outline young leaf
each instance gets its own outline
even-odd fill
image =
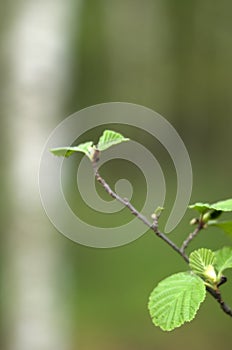
[[[212,208],[216,210],[227,212],[228,212],[232,211],[232,199],[226,199],[228,200],[220,201],[211,205]]]
[[[215,252],[215,264],[217,269],[219,273],[219,275],[221,275],[223,271],[229,268],[232,268],[232,247],[225,247]]]
[[[109,130],[105,130],[100,138],[98,143],[97,148],[99,151],[103,151],[114,145],[118,144],[124,141],[128,141],[131,139],[125,137],[119,133]]]
[[[199,202],[189,206],[189,208],[194,209],[195,209],[201,213],[204,213],[209,210],[213,210],[225,212],[229,212],[232,211],[232,199],[229,199],[221,201],[211,204],[207,203],[203,203]]]
[[[203,214],[204,213],[208,210],[209,210],[210,204],[208,203],[204,203],[198,202],[194,204],[187,206],[191,209],[194,209],[198,211]]]
[[[189,272],[182,272],[173,275],[160,282],[150,295],[148,307],[153,323],[165,331],[170,331],[182,325],[183,323],[191,321],[195,316],[200,304],[205,300],[206,289],[203,280],[199,277]]]
[[[221,228],[225,232],[231,235],[232,233],[232,221],[209,221],[208,224],[210,226],[215,226]]]
[[[199,275],[204,277],[208,280],[212,282],[216,282],[217,277],[215,271],[213,267],[215,259],[215,255],[213,251],[210,250],[205,248],[201,248],[201,249],[196,250],[191,253],[189,259],[189,265],[193,272]]]
[[[75,152],[80,152],[85,153],[91,160],[91,155],[94,148],[93,147],[93,143],[92,141],[81,144],[77,145],[79,146],[69,147],[63,147],[50,149],[50,152],[57,156],[69,157],[69,156]]]

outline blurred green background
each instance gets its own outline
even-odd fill
[[[231,197],[232,99],[231,93],[232,27],[231,17],[232,5],[230,1],[213,2],[208,0],[183,1],[159,0],[107,0],[46,0],[38,1],[0,2],[1,29],[0,80],[1,102],[1,198],[1,349],[33,350],[60,349],[109,350],[139,349],[197,349],[228,348],[231,343],[231,319],[221,312],[217,304],[208,296],[195,321],[171,333],[164,333],[152,325],[147,310],[148,295],[160,279],[187,268],[181,259],[150,232],[131,244],[113,249],[97,249],[81,246],[67,239],[56,231],[44,213],[38,193],[37,178],[40,155],[49,133],[67,116],[85,107],[105,102],[118,101],[140,104],[155,110],[166,118],[177,129],[189,152],[193,169],[193,189],[191,201],[213,201]],[[133,128],[127,130],[122,127],[121,132],[138,140],[157,155],[167,180],[167,214],[173,203],[176,189],[175,172],[168,157],[153,139]],[[134,202],[140,208],[144,195],[142,174],[135,167],[113,162],[103,168],[104,177],[112,183],[122,176],[133,182]],[[189,248],[206,247],[215,249],[232,243],[222,232],[214,229],[203,232]],[[179,244],[191,229],[188,223],[194,214],[187,212],[182,222],[173,233],[173,239]],[[88,220],[88,210],[73,190],[74,183],[72,171],[70,177],[69,200],[79,206],[81,214]],[[223,289],[224,298],[231,304],[232,274]],[[114,226],[130,219],[130,213],[114,218]],[[101,226],[108,226],[112,217],[103,214],[98,221]],[[96,141],[103,128],[93,130]],[[73,170],[81,157],[73,157]]]

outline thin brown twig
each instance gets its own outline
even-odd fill
[[[154,233],[164,241],[183,258],[185,262],[189,264],[189,259],[184,250],[185,250],[188,245],[193,238],[198,234],[201,229],[203,229],[203,225],[200,220],[198,226],[188,237],[183,243],[181,249],[163,233],[159,231],[158,226],[158,216],[153,214],[153,224],[143,215],[130,203],[128,199],[121,197],[113,191],[103,178],[99,174],[96,162],[93,162],[93,167],[95,176],[97,181],[102,185],[105,190],[111,197],[115,199],[121,203],[130,210],[130,212],[134,215],[153,231]],[[223,300],[219,289],[215,290],[207,286],[206,285],[206,289],[213,298],[219,303],[222,310],[228,315],[232,317],[232,310]]]
[[[189,244],[198,234],[203,228],[204,226],[204,222],[203,224],[202,220],[199,220],[198,224],[195,230],[189,234],[189,235],[186,240],[185,239],[180,249],[184,254],[185,250]]]
[[[223,300],[220,292],[219,289],[215,290],[214,290],[207,286],[206,288],[209,293],[213,296],[220,305],[221,309],[228,315],[231,317],[232,317],[232,310]]]
[[[130,210],[133,215],[134,215],[140,220],[147,226],[155,232],[155,234],[163,240],[170,246],[178,253],[181,255],[184,260],[188,263],[189,261],[187,255],[183,252],[180,249],[174,242],[169,239],[166,235],[159,231],[158,226],[158,220],[154,220],[152,224],[144,215],[143,215],[139,212],[137,210],[126,198],[122,198],[117,194],[115,193],[101,176],[96,168],[95,169],[94,167],[96,180],[100,183],[109,195],[113,198],[117,200]]]

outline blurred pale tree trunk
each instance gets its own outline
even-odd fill
[[[66,96],[66,87],[68,80],[68,58],[70,22],[70,16],[72,12],[72,1],[54,0],[29,1],[19,2],[13,7],[13,15],[9,16],[3,43],[4,59],[3,65],[6,72],[4,100],[5,118],[3,122],[5,129],[5,137],[8,141],[8,154],[4,172],[7,176],[7,185],[10,190],[11,203],[7,204],[5,211],[9,213],[8,231],[4,233],[4,258],[2,297],[4,301],[3,313],[4,347],[11,350],[64,350],[70,348],[67,329],[67,316],[63,307],[63,302],[57,280],[59,276],[58,268],[61,264],[59,259],[59,240],[54,233],[51,225],[42,209],[39,197],[37,181],[39,161],[42,148],[50,131],[56,126],[57,122],[63,115]],[[75,6],[75,16],[77,17],[77,6]]]

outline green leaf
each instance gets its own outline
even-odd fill
[[[196,250],[191,253],[189,259],[189,265],[193,272],[203,277],[207,280],[214,283],[216,282],[217,278],[213,265],[215,260],[215,256],[214,252],[210,250],[205,248],[201,248],[201,249]]]
[[[99,140],[97,147],[98,150],[101,151],[105,150],[112,146],[120,143],[124,141],[128,141],[131,139],[125,137],[119,133],[109,130],[105,130]]]
[[[183,323],[191,321],[195,316],[200,304],[204,301],[206,292],[205,286],[203,280],[190,272],[182,272],[173,275],[160,282],[150,295],[148,307],[153,323],[165,331],[170,331],[182,325]]]
[[[215,264],[218,271],[220,275],[221,275],[223,271],[229,268],[232,268],[232,247],[225,247],[215,252]]]
[[[213,226],[221,228],[225,232],[231,235],[232,233],[232,221],[209,221],[208,224],[209,226]]]
[[[207,203],[202,203],[200,202],[190,205],[189,208],[194,209],[195,209],[201,213],[204,213],[209,210],[215,210],[219,211],[228,212],[232,211],[232,199],[229,199],[221,201],[211,204]]]
[[[232,211],[232,199],[226,199],[228,200],[220,201],[211,205],[212,208],[216,210],[227,212],[228,212]]]
[[[209,209],[210,205],[211,204],[198,202],[194,204],[187,206],[191,209],[194,209],[200,212],[200,213],[204,213]]]
[[[79,146],[69,147],[63,147],[50,149],[50,152],[57,156],[69,157],[72,154],[76,152],[81,152],[85,154],[91,159],[92,159],[91,156],[94,149],[92,141],[81,144],[77,145]]]

